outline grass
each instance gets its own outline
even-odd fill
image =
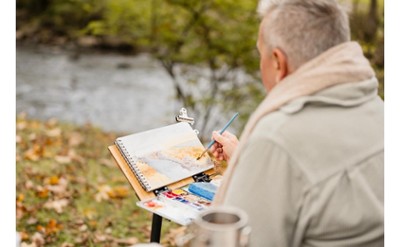
[[[76,126],[59,122],[53,119],[48,121],[40,121],[28,118],[24,115],[19,115],[17,119],[16,168],[16,203],[17,213],[16,217],[17,231],[21,233],[23,246],[126,246],[149,241],[152,214],[136,206],[137,198],[123,174],[115,164],[107,148],[117,137],[117,133],[107,133],[93,126]],[[181,226],[164,220],[162,232],[162,244],[166,246],[173,246],[175,233]]]

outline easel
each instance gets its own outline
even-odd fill
[[[136,194],[140,200],[146,200],[152,198],[156,196],[160,193],[168,189],[169,188],[161,188],[151,192],[148,192],[144,190],[129,167],[116,146],[111,144],[108,148],[116,162],[119,167],[131,185],[134,189]],[[160,241],[161,230],[163,217],[157,214],[153,213],[150,240],[150,242],[154,242],[159,243]],[[210,170],[196,176],[190,177],[167,186],[171,189],[176,189],[186,185],[193,182],[206,179],[214,172]],[[194,122],[194,118],[188,116],[186,108],[180,108],[179,115],[174,118],[178,122],[186,122],[193,126]],[[195,133],[198,134],[198,130],[194,129]]]
[[[161,232],[162,226],[162,222],[163,218],[157,214],[153,213],[152,220],[151,233],[150,238],[150,242],[153,242],[160,243]],[[192,125],[195,123],[194,118],[190,117],[187,115],[187,111],[185,108],[181,108],[179,112],[179,115],[175,117],[176,122],[186,122]],[[156,190],[154,193],[157,195],[160,191]],[[198,130],[194,130],[195,131],[197,135],[198,134]]]

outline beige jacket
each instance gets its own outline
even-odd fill
[[[262,117],[255,126],[241,150],[235,168],[225,192],[222,204],[240,207],[248,213],[252,229],[251,246],[383,246],[384,232],[383,223],[384,219],[383,206],[384,157],[383,144],[383,103],[377,94],[377,79],[371,78],[360,82],[339,84],[320,91],[310,96],[302,96],[281,107],[277,110]]]

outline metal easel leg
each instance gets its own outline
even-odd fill
[[[162,217],[156,214],[153,214],[152,223],[151,231],[150,242],[153,242],[160,243],[160,239],[162,223]]]

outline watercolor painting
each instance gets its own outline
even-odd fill
[[[123,137],[118,138],[117,144],[121,146],[121,150],[124,150],[126,157],[130,157],[128,160],[135,169],[146,188],[147,192],[173,183],[213,168],[214,164],[208,154],[204,155],[198,161],[197,159],[204,150],[204,147],[191,127],[186,123],[179,123],[160,128]]]

